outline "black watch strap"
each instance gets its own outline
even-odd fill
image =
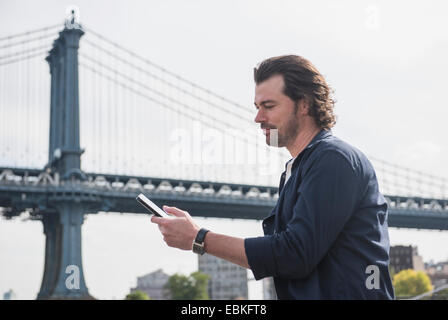
[[[210,231],[204,228],[201,228],[198,232],[195,239],[193,243],[192,250],[195,253],[202,255],[205,253],[205,249],[204,242],[206,234],[206,233]]]

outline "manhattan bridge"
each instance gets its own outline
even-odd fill
[[[3,220],[25,215],[29,220],[42,220],[46,239],[44,272],[38,299],[91,299],[85,283],[81,255],[81,231],[85,215],[101,212],[148,213],[134,199],[141,191],[159,205],[167,203],[203,217],[261,220],[270,213],[278,197],[278,180],[286,162],[290,157],[284,149],[268,148],[253,119],[254,111],[190,81],[78,23],[73,16],[64,23],[0,38],[0,214]],[[389,203],[389,227],[448,230],[448,180],[416,171],[369,156],[376,170],[381,190]],[[80,288],[73,291],[66,286],[67,266],[79,266]]]

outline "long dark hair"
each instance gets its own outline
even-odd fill
[[[310,109],[309,115],[313,117],[317,125],[322,129],[330,129],[336,124],[336,117],[334,113],[334,101],[332,97],[333,91],[318,70],[306,59],[300,56],[294,55],[285,55],[276,57],[269,58],[260,63],[254,70],[254,80],[257,85],[275,75],[282,75],[284,80],[284,86],[283,93],[296,103],[303,99],[307,99]]]

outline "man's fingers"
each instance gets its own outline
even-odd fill
[[[165,231],[166,230],[164,226],[165,223],[164,218],[159,217],[155,216],[154,216],[152,217],[151,218],[151,222],[152,222],[158,225],[158,227],[161,233],[163,234]]]
[[[155,216],[154,214],[151,218],[151,222],[155,223],[160,225],[162,223],[163,219],[163,218]]]
[[[187,213],[188,212],[179,209],[175,207],[173,207],[163,206],[163,210],[168,213],[173,215],[177,217],[185,217]]]

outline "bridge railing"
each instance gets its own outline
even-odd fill
[[[0,186],[47,187],[45,186],[59,187],[80,185],[84,188],[95,189],[105,191],[114,191],[134,193],[138,192],[171,195],[173,196],[190,195],[209,197],[226,197],[236,199],[254,199],[264,201],[276,201],[278,197],[278,188],[268,186],[264,186],[218,183],[206,181],[202,181],[171,179],[150,177],[143,177],[116,175],[90,174],[87,173],[84,181],[77,180],[69,181],[61,181],[57,173],[52,174],[52,172],[33,169],[0,168]],[[386,195],[385,197],[388,204],[391,209],[438,212],[448,211],[448,200],[440,199]]]

